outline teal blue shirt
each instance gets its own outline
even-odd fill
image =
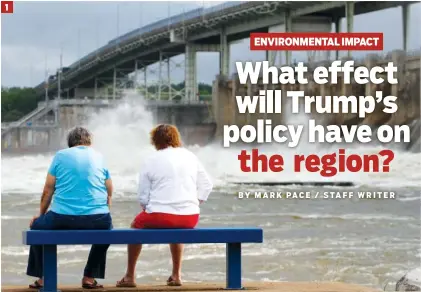
[[[107,204],[107,190],[105,185],[105,181],[110,178],[109,172],[105,165],[102,155],[90,147],[82,146],[76,146],[57,152],[49,169],[48,173],[56,178],[55,189],[51,206],[51,211],[59,214],[68,215],[83,215],[104,214],[109,213],[109,208]]]

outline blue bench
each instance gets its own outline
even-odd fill
[[[95,230],[32,230],[23,232],[23,243],[27,245],[43,245],[44,253],[44,292],[57,292],[57,245],[106,244],[157,244],[180,243],[190,244],[195,243],[226,243],[226,289],[235,290],[242,289],[241,276],[241,243],[263,243],[263,230],[259,228],[199,228],[197,229],[145,229],[141,230],[131,229]]]

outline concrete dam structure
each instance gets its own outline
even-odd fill
[[[287,90],[299,90],[304,92],[306,96],[342,96],[375,96],[375,91],[382,91],[384,96],[390,95],[397,96],[397,102],[398,110],[392,114],[383,113],[382,104],[377,104],[375,110],[364,118],[359,118],[357,114],[346,113],[318,114],[313,107],[311,116],[319,124],[330,125],[368,125],[374,128],[384,124],[391,125],[411,125],[411,143],[405,146],[406,149],[418,152],[420,148],[420,59],[418,53],[406,53],[402,51],[394,51],[383,56],[372,54],[361,60],[355,60],[355,67],[363,65],[369,68],[376,66],[386,66],[388,62],[392,62],[398,69],[396,76],[399,84],[390,84],[386,82],[379,84],[357,84],[354,80],[353,84],[343,84],[343,76],[338,75],[338,84],[329,84],[319,85],[312,80],[312,74],[308,74],[309,83],[305,85],[300,84],[264,85],[260,77],[259,84],[241,84],[237,75],[233,75],[231,79],[226,76],[220,75],[213,83],[213,110],[217,127],[216,135],[221,140],[224,125],[235,125],[239,126],[250,125],[256,126],[257,119],[271,119],[273,126],[286,123],[283,114],[262,113],[239,113],[236,101],[236,96],[250,96],[259,95],[259,90],[282,89],[282,102],[285,103]],[[330,62],[307,64],[309,72],[320,65],[329,66]],[[286,108],[283,103],[282,109]]]
[[[13,125],[2,125],[2,151],[7,152],[34,152],[55,151],[62,147],[66,147],[65,138],[67,131],[75,126],[86,125],[91,117],[107,110],[113,110],[118,106],[124,104],[124,100],[71,100],[50,101],[47,105],[42,101],[29,119],[27,116],[23,121],[18,121]],[[211,105],[205,102],[188,103],[178,102],[177,103],[165,101],[150,101],[144,102],[144,106],[154,123],[169,123],[177,125],[183,138],[185,144],[192,145],[206,145],[214,136],[216,127],[211,112]],[[132,101],[128,100],[129,106],[135,107],[140,105],[140,101]]]
[[[372,54],[361,60],[355,60],[355,66],[364,65],[368,67],[379,66],[385,66],[389,62],[393,62],[398,68],[398,84],[392,86],[386,82],[378,85],[368,83],[364,85],[355,83],[347,85],[342,84],[340,75],[337,84],[318,85],[308,76],[309,84],[279,85],[250,84],[242,85],[235,74],[231,79],[224,75],[219,75],[213,84],[212,102],[155,100],[144,101],[146,109],[150,112],[154,123],[170,123],[178,126],[186,145],[204,145],[215,139],[221,139],[223,126],[234,124],[240,126],[248,124],[255,126],[257,119],[272,119],[272,125],[286,123],[281,114],[240,114],[237,109],[236,96],[258,95],[260,90],[274,89],[289,90],[303,90],[305,95],[314,96],[343,95],[347,96],[374,95],[375,91],[383,91],[383,96],[390,95],[397,96],[398,112],[391,114],[387,114],[382,111],[383,107],[377,107],[373,113],[369,114],[363,119],[359,118],[357,114],[342,113],[334,114],[319,114],[314,111],[312,115],[319,124],[350,125],[369,125],[375,128],[383,124],[396,125],[411,125],[411,144],[405,146],[408,150],[420,151],[420,61],[419,52],[406,53],[402,51],[395,51],[382,56]],[[86,99],[63,99],[40,103],[37,109],[23,119],[10,125],[2,125],[2,150],[7,152],[44,151],[56,150],[66,145],[64,138],[67,130],[77,125],[82,125],[88,121],[91,116],[107,109],[114,108],[125,101],[120,100]],[[313,68],[322,65],[328,66],[330,62],[326,61],[318,63],[307,64],[310,73]]]

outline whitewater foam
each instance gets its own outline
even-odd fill
[[[218,142],[204,147],[193,146],[189,148],[196,153],[208,170],[214,181],[216,187],[219,191],[230,190],[234,186],[229,182],[242,181],[352,181],[359,186],[390,188],[409,187],[418,189],[421,185],[421,154],[402,152],[396,151],[394,159],[391,164],[391,171],[387,173],[340,173],[330,178],[322,178],[319,173],[304,172],[295,174],[292,167],[292,157],[296,154],[302,154],[306,155],[316,153],[320,155],[334,152],[339,146],[325,148],[307,143],[303,140],[295,150],[277,145],[264,145],[259,148],[259,152],[267,155],[282,154],[285,160],[285,170],[280,173],[245,173],[240,170],[237,156],[242,149],[252,150],[252,146],[224,148]],[[137,174],[142,160],[154,150],[150,144],[149,137],[149,132],[155,124],[152,114],[145,109],[142,98],[131,92],[116,108],[107,109],[90,117],[85,124],[93,134],[93,146],[102,153],[105,157],[116,187],[116,198],[124,199],[126,193],[135,193],[137,181]],[[2,157],[2,193],[17,194],[39,193],[44,183],[45,174],[52,159],[52,154],[44,155],[27,155],[11,157]],[[377,153],[384,148],[378,146],[362,146],[358,144],[347,145],[347,153],[368,154]],[[305,124],[308,117],[302,114],[287,114],[287,122],[294,124]]]

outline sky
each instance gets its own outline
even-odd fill
[[[18,2],[14,1],[14,14],[1,14],[1,86],[35,86],[45,79],[46,69],[52,74],[59,66],[61,49],[63,54],[63,66],[70,64],[116,37],[139,27],[176,14],[203,6],[207,7],[221,3],[206,1],[176,2],[172,1],[154,2]],[[385,40],[384,46],[386,51],[391,51],[395,49],[402,49],[402,13],[400,8],[393,8],[354,17],[354,32],[370,31],[375,32],[383,32]],[[198,53],[198,82],[211,83],[218,73],[219,64],[217,53]],[[421,9],[421,3],[411,4],[410,13],[408,50],[421,49],[421,27],[420,23]],[[249,61],[264,60],[264,52],[251,52],[248,48],[248,39],[231,45],[231,72],[234,72],[234,61]],[[172,65],[171,74],[180,80],[184,73],[182,66],[176,67],[184,62],[184,56],[172,58]],[[292,59],[299,59],[304,56],[294,53]]]

